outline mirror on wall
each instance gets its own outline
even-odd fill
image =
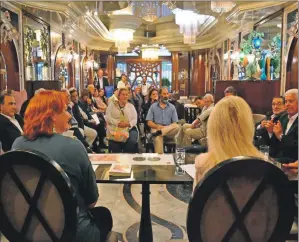
[[[24,56],[25,76],[25,80],[50,80],[50,74],[49,70],[50,64],[50,52],[51,54],[50,45],[50,25],[41,19],[26,11],[23,11],[23,26]]]

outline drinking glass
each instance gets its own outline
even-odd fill
[[[264,158],[268,160],[269,158],[269,146],[265,145],[261,145],[259,148],[260,151],[264,154]]]
[[[177,174],[184,174],[185,172],[180,166],[185,164],[185,149],[183,148],[177,148],[176,151],[175,156],[176,162],[178,166],[177,167]]]

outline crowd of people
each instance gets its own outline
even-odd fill
[[[230,87],[225,90],[223,98],[215,105],[212,93],[207,93],[202,97],[197,97],[193,103],[200,111],[195,120],[190,124],[179,121],[185,119],[181,114],[185,107],[178,102],[177,94],[170,95],[167,88],[156,89],[149,86],[145,83],[132,89],[124,74],[110,99],[106,99],[104,88],[107,83],[100,70],[95,83],[90,85],[79,94],[77,89],[73,88],[60,91],[44,90],[38,90],[30,100],[22,105],[23,115],[17,114],[15,99],[9,90],[0,95],[0,139],[4,153],[15,148],[24,149],[32,149],[42,152],[58,162],[70,178],[75,188],[79,202],[80,213],[76,237],[76,241],[81,241],[84,236],[90,236],[90,241],[94,241],[100,237],[104,239],[112,228],[112,218],[109,210],[102,208],[93,208],[98,198],[98,192],[95,180],[95,174],[91,166],[87,153],[100,152],[108,148],[110,153],[139,153],[139,140],[145,133],[149,134],[147,138],[152,139],[155,152],[160,154],[164,152],[164,142],[169,139],[175,141],[178,147],[190,146],[197,141],[200,145],[207,146],[208,151],[197,156],[195,160],[196,174],[194,184],[196,185],[204,175],[209,170],[219,163],[230,158],[243,155],[263,158],[264,156],[258,149],[259,144],[267,144],[270,148],[270,156],[284,163],[286,167],[298,167],[298,89],[288,90],[283,97],[273,97],[271,113],[258,124],[254,124],[252,112],[245,100],[237,96],[234,88]],[[90,208],[94,217],[87,215]],[[140,123],[144,123],[144,130],[141,129]]]

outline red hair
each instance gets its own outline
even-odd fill
[[[35,139],[38,136],[43,134],[46,135],[52,135],[54,132],[54,122],[53,117],[61,113],[65,110],[66,103],[66,99],[65,95],[61,92],[50,90],[46,90],[40,92],[33,97],[30,101],[25,113],[24,120],[24,136],[31,140]]]

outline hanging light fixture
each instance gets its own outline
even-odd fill
[[[195,44],[196,40],[196,37],[198,33],[198,29],[201,24],[203,24],[210,19],[216,19],[212,16],[199,14],[194,12],[191,10],[185,10],[178,8],[176,8],[171,11],[175,14],[175,20],[176,24],[180,26],[180,31],[184,36],[184,43],[187,44]]]
[[[159,57],[159,53],[160,49],[159,45],[142,45],[141,49],[142,53],[142,59],[149,60],[157,60]]]
[[[236,4],[232,1],[211,1],[211,10],[214,12],[219,13],[228,12],[232,10],[235,6]]]
[[[132,41],[135,30],[141,25],[142,21],[137,17],[133,15],[132,4],[127,6],[127,8],[115,11],[112,12],[110,16],[110,31],[112,39],[115,43],[115,48],[116,46],[118,50],[118,54],[125,54],[127,53],[127,49],[130,45],[130,41]]]
[[[115,47],[119,48],[118,49],[118,54],[123,54],[127,53],[127,48],[130,47],[130,41],[134,40],[133,39],[133,35],[135,31],[136,30],[130,29],[123,29],[119,28],[121,29],[112,29],[111,31],[113,38],[115,42]]]

